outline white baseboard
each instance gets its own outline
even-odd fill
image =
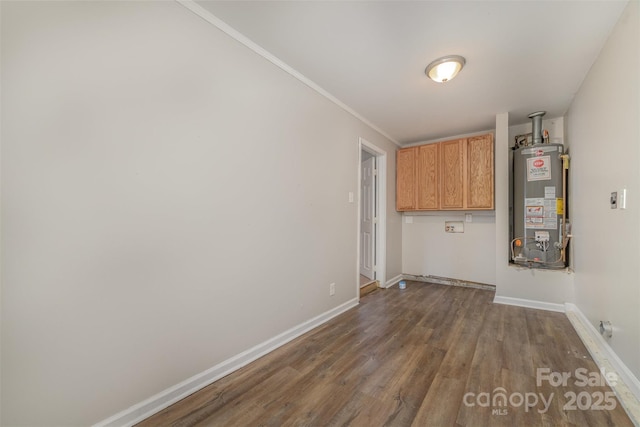
[[[517,306],[521,307],[537,309],[549,311],[561,312],[565,313],[565,306],[562,304],[551,303],[533,300],[524,299],[508,297],[500,296],[494,296],[494,303]]]
[[[388,288],[396,284],[405,277],[401,274],[398,275],[390,279],[384,284],[383,288]]]
[[[566,314],[580,338],[585,345],[598,367],[607,371],[605,372],[614,372],[617,376],[618,380],[615,385],[609,384],[629,416],[636,426],[640,426],[640,382],[624,363],[618,356],[602,336],[576,305],[566,302],[565,307]]]
[[[342,313],[358,305],[358,299],[354,298],[324,313],[286,331],[209,369],[163,391],[150,398],[97,423],[93,427],[131,426],[155,414],[176,402],[250,363],[333,318]]]

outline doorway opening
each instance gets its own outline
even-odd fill
[[[358,294],[363,296],[362,290],[374,290],[378,287],[385,287],[386,281],[385,271],[386,257],[386,152],[360,137],[359,151],[358,180],[358,195]]]

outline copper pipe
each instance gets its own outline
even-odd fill
[[[566,248],[568,244],[569,238],[567,231],[566,216],[567,207],[566,200],[566,175],[569,168],[569,157],[566,153],[560,156],[563,162],[562,165],[562,199],[563,203],[562,226],[562,231],[563,237],[562,237],[561,260],[564,263],[566,263]]]

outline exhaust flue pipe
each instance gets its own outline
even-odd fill
[[[541,111],[532,113],[528,117],[532,119],[532,141],[533,145],[541,144],[543,143],[542,130],[542,118],[546,113],[546,111]]]

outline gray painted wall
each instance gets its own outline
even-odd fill
[[[313,90],[174,2],[2,2],[2,425],[91,425],[357,296],[357,203],[348,203],[348,192],[358,190],[359,136],[388,152],[389,206],[395,199],[395,145]],[[401,217],[389,208],[387,277],[401,273]],[[336,282],[336,295],[330,298],[327,284]]]
[[[640,45],[639,2],[631,1],[578,92],[567,115],[568,137],[572,159],[570,174],[574,243],[575,287],[576,305],[596,327],[600,320],[610,320],[614,327],[613,337],[609,341],[611,347],[636,376],[640,378],[640,260],[640,127],[637,122],[640,115]],[[627,210],[612,210],[609,206],[610,193],[626,187],[628,193]]]

